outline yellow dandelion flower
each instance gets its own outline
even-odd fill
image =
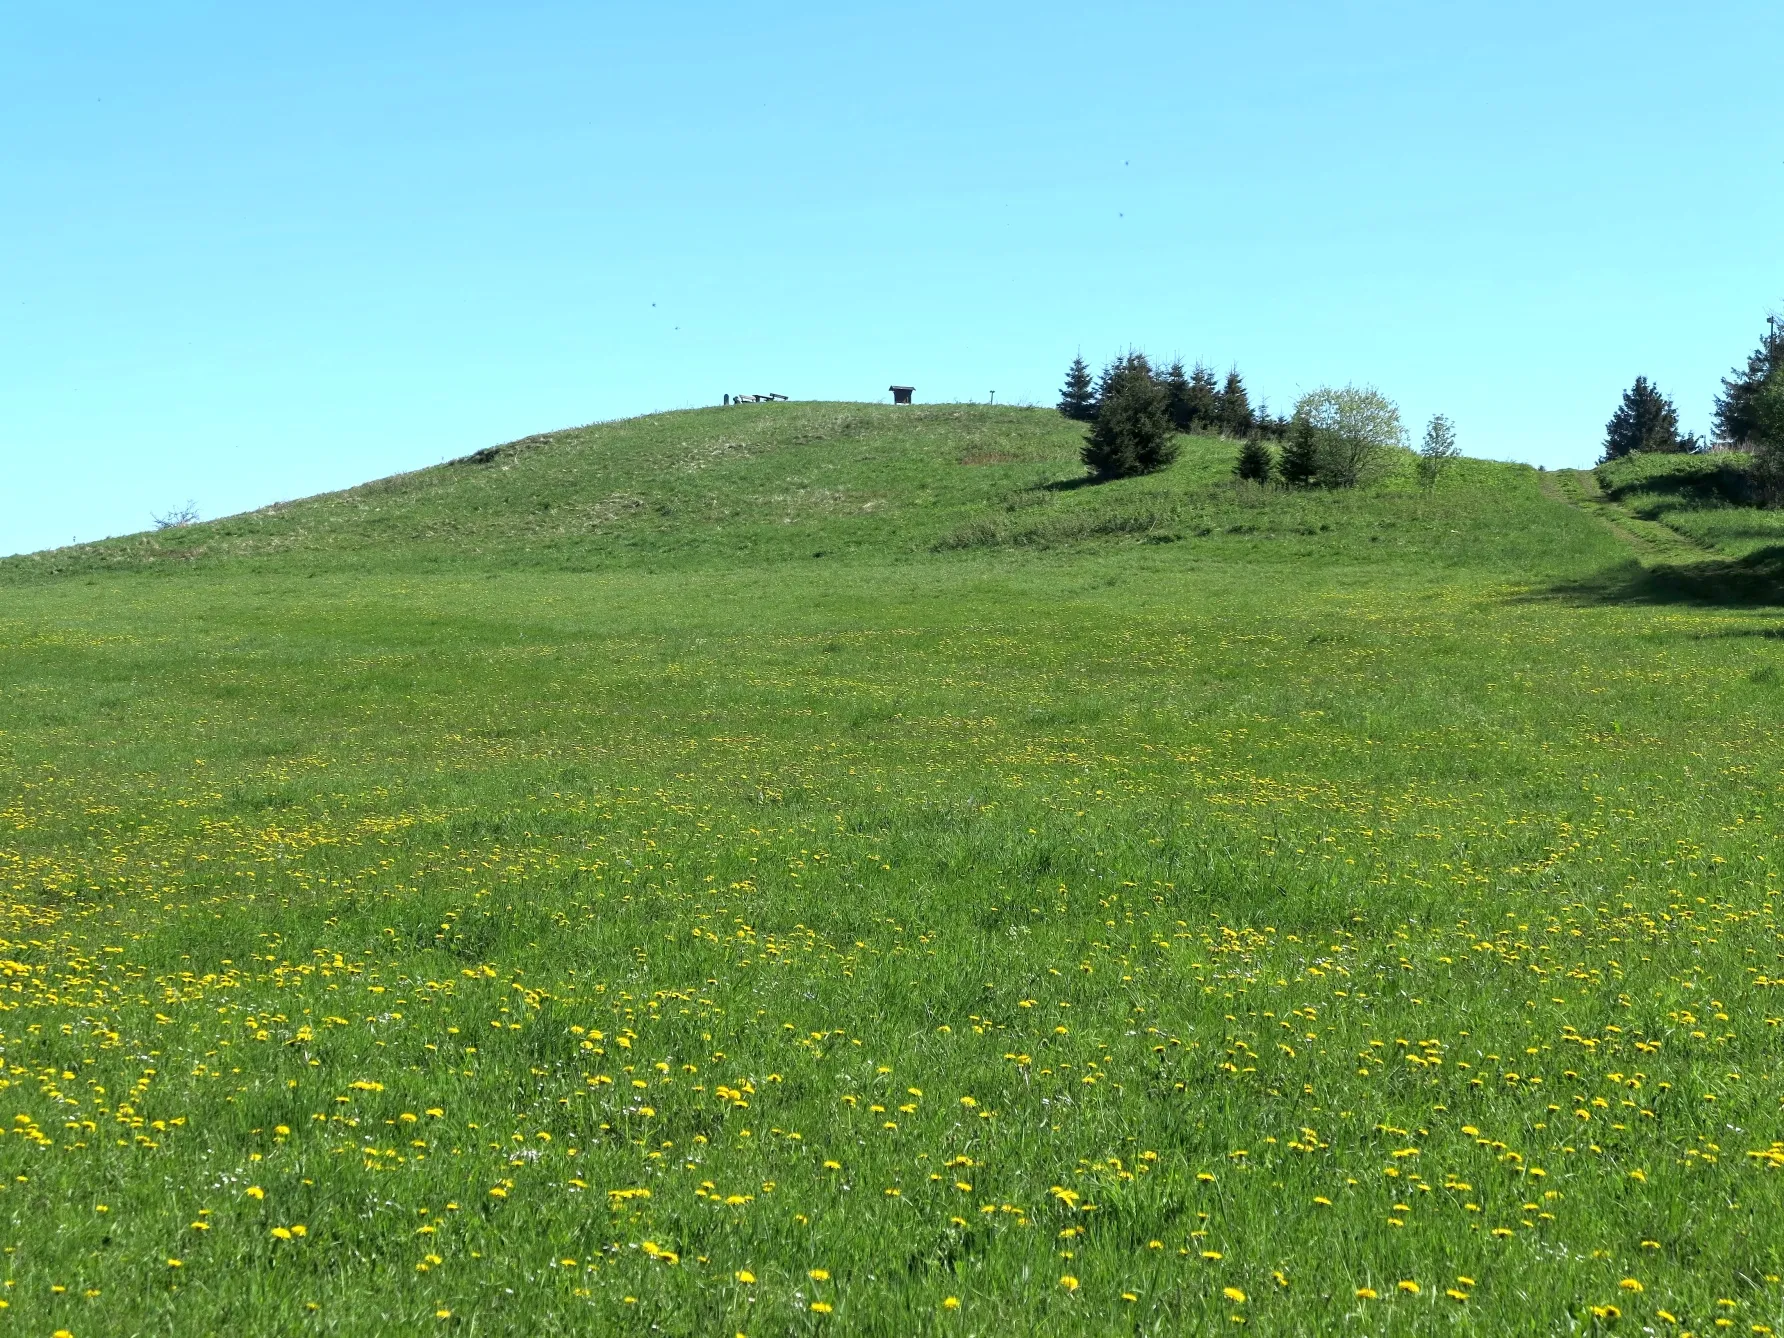
[[[1360,1299],[1371,1300],[1378,1299],[1378,1294],[1375,1289],[1368,1287],[1361,1287],[1356,1289],[1355,1296]]]
[[[270,1234],[275,1238],[281,1240],[288,1241],[292,1239],[292,1233],[287,1227],[273,1227]]]
[[[1229,1301],[1235,1304],[1244,1304],[1247,1300],[1246,1293],[1237,1287],[1228,1286],[1224,1288],[1222,1294]]]
[[[452,1315],[451,1309],[441,1308],[436,1310],[435,1314],[437,1319],[450,1319]]]
[[[1201,1251],[1201,1257],[1207,1260],[1214,1261],[1220,1261],[1223,1257],[1222,1253],[1218,1251],[1208,1250]]]
[[[738,1270],[734,1275],[737,1282],[746,1285],[754,1284],[756,1280],[755,1275],[750,1271],[746,1269],[744,1270]]]
[[[1323,1196],[1315,1196],[1312,1201],[1316,1205],[1324,1207],[1332,1207],[1332,1200]]]
[[[1638,1279],[1627,1277],[1620,1281],[1618,1285],[1622,1289],[1634,1293],[1639,1293],[1645,1290],[1643,1285]]]
[[[961,1304],[959,1298],[955,1296],[948,1296],[942,1300],[941,1307],[945,1310],[953,1311],[959,1309]]]
[[[814,1314],[827,1315],[833,1312],[833,1308],[832,1304],[822,1301],[818,1301],[811,1304],[810,1309]]]
[[[1402,1280],[1397,1283],[1398,1290],[1409,1294],[1416,1295],[1420,1293],[1420,1286],[1416,1281],[1408,1280]]]
[[[1079,1289],[1080,1284],[1077,1278],[1071,1275],[1062,1275],[1059,1281],[1061,1286],[1065,1288],[1068,1292],[1074,1292]]]
[[[819,1268],[809,1270],[808,1275],[813,1281],[822,1282],[830,1280],[830,1273],[826,1269]]]
[[[247,1196],[259,1200],[264,1200],[265,1192],[260,1186],[250,1186],[245,1192]]]

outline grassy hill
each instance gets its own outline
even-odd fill
[[[910,408],[822,403],[753,405],[666,414],[531,437],[454,462],[327,495],[214,521],[0,561],[0,579],[106,571],[187,569],[246,563],[261,571],[425,571],[520,566],[588,571],[722,569],[787,561],[907,559],[947,550],[1054,547],[1107,537],[1193,543],[1208,555],[1297,560],[1313,553],[1374,562],[1379,548],[1419,550],[1446,564],[1503,565],[1521,572],[1554,560],[1554,546],[1588,541],[1591,526],[1556,535],[1530,469],[1466,461],[1442,495],[1422,497],[1408,468],[1367,498],[1233,487],[1233,444],[1193,437],[1177,467],[1160,475],[1083,488],[1082,429],[1049,411],[965,406]],[[1478,506],[1482,489],[1514,510]]]
[[[1783,714],[1775,599],[1663,573],[1751,557],[1686,535],[1715,499],[1641,516],[1669,487],[1466,461],[1428,498],[1399,476],[1357,493],[1285,493],[1235,485],[1232,443],[1199,440],[1161,477],[1079,487],[1073,428],[1038,410],[768,404],[654,417],[537,437],[470,461],[227,520],[0,563],[0,1116],[4,1324],[32,1333],[651,1332],[698,1334],[1290,1333],[1759,1332],[1784,1327],[1784,984],[1777,914]]]

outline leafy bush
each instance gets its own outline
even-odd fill
[[[1373,387],[1351,386],[1340,388],[1322,387],[1303,395],[1296,405],[1289,445],[1308,458],[1305,465],[1297,458],[1297,469],[1311,467],[1310,481],[1329,487],[1352,487],[1375,474],[1391,451],[1404,447],[1405,434],[1397,406]]]
[[[1443,473],[1460,455],[1453,426],[1443,414],[1433,416],[1429,423],[1419,453],[1417,468],[1420,483],[1428,491],[1434,490]]]

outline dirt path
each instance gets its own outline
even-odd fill
[[[1625,541],[1644,563],[1676,563],[1697,561],[1707,556],[1706,548],[1663,523],[1633,515],[1604,494],[1593,470],[1556,470],[1539,474],[1540,485],[1545,493],[1598,519]]]

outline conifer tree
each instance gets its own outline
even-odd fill
[[[1270,450],[1258,437],[1254,436],[1247,439],[1241,448],[1235,469],[1236,476],[1241,479],[1262,483],[1268,481],[1275,469],[1275,460]]]
[[[1229,371],[1219,397],[1219,427],[1224,434],[1237,438],[1242,438],[1249,434],[1254,418],[1247,391],[1236,366]]]
[[[1095,417],[1095,405],[1092,390],[1092,379],[1088,366],[1080,355],[1075,357],[1068,370],[1058,405],[1059,412],[1070,420],[1089,421]]]
[[[1191,375],[1188,397],[1188,406],[1190,425],[1187,430],[1195,432],[1213,432],[1219,430],[1219,387],[1214,373],[1206,366],[1198,362]]]
[[[1784,321],[1775,317],[1768,319],[1768,329],[1760,345],[1749,358],[1745,369],[1736,369],[1722,381],[1723,390],[1716,400],[1714,423],[1717,438],[1736,447],[1749,448],[1757,443],[1756,401],[1773,375],[1784,372]]]
[[[1195,421],[1193,398],[1194,388],[1186,372],[1181,358],[1173,361],[1162,381],[1167,397],[1167,410],[1173,426],[1179,432],[1187,432],[1193,429]]]
[[[1298,415],[1290,423],[1277,464],[1278,473],[1285,483],[1297,486],[1307,486],[1314,482],[1319,473],[1321,446],[1319,430],[1310,419]]]
[[[1621,458],[1635,452],[1676,452],[1680,449],[1677,412],[1669,399],[1644,377],[1638,376],[1632,387],[1624,393],[1621,404],[1608,423],[1603,462]]]
[[[1101,382],[1097,415],[1080,456],[1093,475],[1100,479],[1124,477],[1161,469],[1175,458],[1177,450],[1169,418],[1167,396],[1143,355],[1132,353],[1106,368]]]

